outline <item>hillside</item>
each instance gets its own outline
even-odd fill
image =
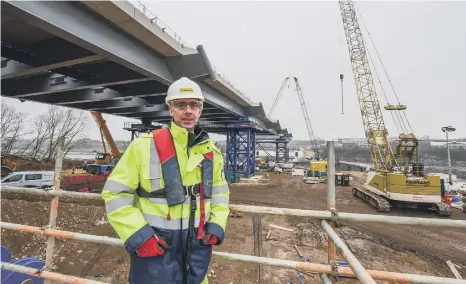
[[[72,150],[72,151],[85,153],[88,152],[93,152],[94,150],[101,151],[102,149],[102,142],[99,140],[95,140],[87,138],[82,138],[73,143]],[[122,152],[127,148],[130,142],[131,141],[117,140],[116,139],[115,143],[119,150]]]

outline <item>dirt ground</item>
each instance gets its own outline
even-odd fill
[[[341,222],[337,230],[340,236],[344,238],[355,255],[366,268],[372,269],[448,277],[454,277],[445,261],[450,260],[461,267],[457,270],[466,277],[466,232],[460,229],[367,223],[357,223]],[[324,263],[327,259],[327,237],[320,228],[320,222],[314,219],[279,216],[265,216],[261,216],[261,256],[301,261],[306,257],[315,263]],[[302,177],[270,174],[257,184],[231,184],[231,203],[317,210],[326,210],[326,184],[311,185],[302,183]],[[98,201],[86,206],[77,201],[60,199],[58,225],[60,229],[99,235],[110,235],[113,231],[105,219],[105,210]],[[43,226],[48,223],[50,203],[48,199],[29,196],[20,200],[12,194],[2,194],[1,207],[1,221],[39,226]],[[83,276],[83,268],[102,245],[64,239],[56,239],[55,270],[67,274]],[[222,246],[216,247],[217,251],[254,255],[254,245],[252,216],[247,213],[240,217],[229,217],[225,241]],[[129,268],[129,259],[123,248],[106,246],[101,257],[86,276],[97,277],[109,282],[112,278],[118,283],[127,283],[127,276]],[[213,260],[210,266],[209,283],[258,283],[258,265]],[[45,257],[46,237],[2,229],[2,244],[10,248],[14,258],[29,256]],[[351,187],[337,187],[337,209],[342,212],[378,214],[365,203],[352,196]],[[300,283],[296,276],[297,271],[263,266],[261,270],[262,283]],[[394,210],[391,215],[438,218],[428,213]],[[451,219],[466,220],[466,215],[454,208]],[[304,283],[321,283],[316,275],[305,275]],[[270,227],[271,224],[293,229],[293,232]],[[299,256],[294,246],[297,245],[303,256]],[[360,178],[361,173],[353,172],[354,178]],[[346,283],[360,283],[355,280],[347,280]],[[270,239],[265,239],[270,229]],[[377,283],[389,283],[381,280]]]

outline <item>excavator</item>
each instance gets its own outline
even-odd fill
[[[366,183],[360,187],[353,189],[353,195],[372,205],[377,211],[390,212],[392,207],[404,207],[433,210],[438,216],[450,216],[452,212],[450,207],[441,200],[441,181],[439,176],[426,175],[420,162],[418,150],[419,140],[413,133],[405,112],[407,107],[399,102],[398,97],[390,81],[394,93],[398,100],[398,104],[389,104],[386,94],[382,85],[381,87],[388,104],[383,108],[390,112],[394,120],[399,134],[394,152],[389,142],[387,129],[382,114],[371,70],[370,61],[375,66],[365,44],[358,20],[354,3],[350,0],[339,1],[339,5],[357,92],[364,128],[370,151],[373,171],[368,172]],[[378,78],[377,71],[374,66],[374,72]]]
[[[95,111],[91,111],[91,113],[98,126],[100,131],[103,150],[103,152],[97,152],[95,158],[95,164],[99,165],[110,164],[116,165],[118,161],[122,155],[117,147],[111,134],[101,113]],[[107,153],[106,142],[110,148],[111,153]]]

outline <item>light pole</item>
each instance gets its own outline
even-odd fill
[[[448,158],[449,176],[449,184],[452,185],[452,175],[451,168],[450,151],[449,144],[448,133],[451,132],[455,131],[456,129],[451,126],[446,126],[441,128],[443,132],[447,133],[446,134],[447,148]]]

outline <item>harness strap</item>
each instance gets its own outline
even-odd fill
[[[136,189],[136,193],[139,197],[146,198],[165,198],[166,196],[165,190],[163,189],[152,192],[148,192],[145,190],[140,186]],[[185,197],[193,193],[197,195],[200,194],[200,184],[195,184],[197,185],[189,186],[184,186],[183,185]]]
[[[192,194],[191,193],[190,206],[190,213],[188,227],[188,233],[186,243],[187,241],[186,247],[186,251],[183,264],[184,268],[183,273],[183,280],[184,284],[189,284],[190,280],[190,276],[191,262],[190,264],[191,256],[192,246],[194,235],[194,225],[195,213],[197,208],[197,204],[196,195]]]
[[[202,180],[199,186],[200,206],[200,220],[198,230],[197,239],[201,240],[204,234],[204,230],[205,214],[205,204],[203,188],[203,183]],[[200,170],[201,172],[201,176],[203,176],[203,169],[201,166]]]

